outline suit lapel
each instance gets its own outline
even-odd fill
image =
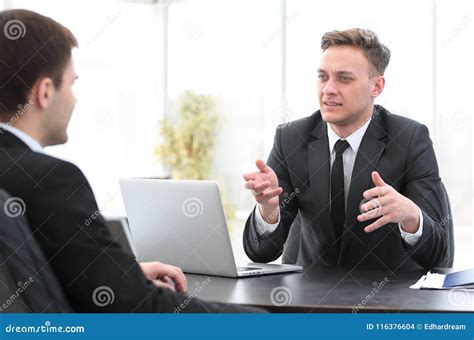
[[[372,186],[371,174],[376,168],[379,160],[386,146],[384,138],[386,135],[385,125],[381,114],[374,115],[362,140],[356,158],[352,174],[351,183],[347,199],[345,228],[346,228],[358,223],[357,217],[360,213],[359,206],[363,198],[363,192]]]
[[[320,221],[321,227],[325,229],[325,234],[331,243],[335,241],[335,233],[333,229],[330,217],[329,194],[330,163],[329,146],[327,134],[327,125],[322,119],[320,114],[316,114],[315,128],[312,132],[312,140],[308,144],[308,173],[310,180],[312,198],[316,209],[315,214]]]

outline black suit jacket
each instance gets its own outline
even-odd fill
[[[11,196],[21,198],[25,203],[27,219],[32,229],[33,235],[39,244],[58,279],[73,309],[78,312],[174,312],[175,308],[181,312],[248,312],[257,310],[237,306],[208,303],[164,289],[158,288],[144,276],[136,260],[121,249],[119,245],[113,240],[102,216],[99,212],[91,187],[81,171],[74,164],[40,153],[34,152],[15,136],[0,128],[0,186],[8,191]],[[109,287],[114,297],[113,303],[99,307],[105,296],[98,295],[99,287]],[[92,297],[97,288],[96,303]]]
[[[296,214],[300,214],[301,229],[299,251],[297,263],[303,265],[316,263],[328,266],[378,268],[431,268],[440,264],[445,257],[447,245],[446,228],[442,221],[449,216],[443,216],[447,204],[443,186],[439,176],[437,162],[427,128],[418,122],[390,113],[381,106],[376,106],[373,117],[363,138],[355,162],[346,207],[346,218],[343,233],[339,247],[331,222],[329,197],[330,157],[326,123],[322,119],[320,110],[308,117],[292,122],[288,125],[277,129],[273,148],[267,163],[276,173],[283,191],[280,197],[281,220],[276,230],[268,236],[262,236],[256,231],[254,211],[247,221],[244,233],[244,247],[248,256],[255,262],[268,262],[277,259],[281,254]],[[378,171],[385,182],[418,205],[423,215],[423,232],[420,240],[411,248],[402,238],[397,223],[389,224],[369,234],[362,229],[375,220],[360,223],[356,218],[360,213],[359,207],[364,191],[375,186],[371,179],[371,171]]]

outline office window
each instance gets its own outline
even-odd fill
[[[474,239],[473,202],[474,192],[473,182],[474,178],[473,165],[473,136],[474,130],[472,114],[473,110],[470,100],[472,92],[469,80],[473,76],[473,71],[469,66],[474,57],[473,49],[468,45],[474,34],[474,25],[473,21],[474,5],[472,1],[454,1],[449,3],[444,1],[437,1],[437,43],[435,96],[436,110],[434,117],[434,141],[442,177],[449,191],[452,206],[456,245],[455,266],[472,267],[474,255]]]
[[[169,112],[172,116],[176,101],[183,92],[190,89],[200,94],[209,94],[216,99],[221,118],[211,177],[219,181],[227,199],[237,212],[242,211],[246,216],[248,207],[252,206],[252,199],[243,188],[242,174],[255,168],[254,161],[259,157],[266,156],[265,144],[268,140],[267,135],[273,135],[279,117],[275,114],[280,110],[280,78],[279,69],[281,61],[280,48],[280,2],[268,1],[194,1],[172,4],[169,13],[169,33],[168,78]]]
[[[162,115],[162,66],[160,62],[162,58],[162,21],[163,7],[144,3],[130,3],[110,0],[102,1],[19,0],[11,2],[11,7],[30,9],[51,17],[70,28],[78,39],[79,47],[74,56],[76,68],[79,77],[74,89],[78,101],[68,130],[70,139],[66,145],[47,148],[47,152],[75,163],[85,172],[97,197],[100,209],[108,216],[124,215],[124,211],[117,178],[132,176],[160,176],[162,170],[152,154],[158,137],[158,120]]]

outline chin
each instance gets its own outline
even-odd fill
[[[346,117],[345,117],[339,113],[327,112],[321,110],[321,115],[323,120],[328,123],[336,125],[345,125],[346,121],[347,121]]]
[[[61,139],[61,140],[59,144],[65,144],[68,140],[69,139],[67,135],[65,136]]]
[[[57,145],[61,145],[66,143],[68,141],[68,137],[67,135],[65,136],[58,136],[52,140],[49,144],[49,146]]]

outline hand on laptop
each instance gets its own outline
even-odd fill
[[[265,221],[272,224],[278,222],[279,202],[279,195],[282,193],[283,189],[278,186],[278,178],[274,171],[261,160],[257,160],[256,165],[259,170],[258,172],[247,173],[243,175],[245,182],[245,188],[251,190],[258,204],[260,212]]]
[[[177,267],[156,261],[154,262],[145,262],[139,263],[142,270],[145,276],[150,280],[158,287],[167,288],[180,293],[187,293],[187,281],[181,269]]]

